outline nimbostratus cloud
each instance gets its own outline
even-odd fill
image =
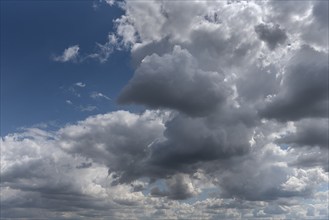
[[[289,1],[216,2],[212,1],[125,1],[120,5],[125,14],[116,20],[116,32],[111,35],[117,44],[130,52],[135,70],[132,78],[122,90],[118,98],[120,104],[131,103],[140,104],[152,109],[140,114],[118,111],[90,117],[74,124],[64,126],[54,133],[44,132],[9,135],[2,140],[4,156],[1,173],[6,193],[6,217],[23,216],[16,207],[25,209],[34,205],[28,200],[19,200],[11,195],[18,193],[23,198],[33,198],[36,202],[46,198],[46,203],[36,203],[35,208],[44,212],[44,216],[54,216],[56,212],[66,212],[63,205],[72,200],[70,212],[73,217],[85,215],[88,210],[101,210],[99,214],[92,212],[93,217],[111,216],[115,219],[135,217],[140,219],[157,217],[170,218],[174,217],[211,219],[226,218],[281,218],[302,219],[312,215],[316,218],[325,218],[329,216],[324,205],[323,187],[328,185],[328,132],[328,48],[326,42],[328,38],[327,13],[322,9],[328,6],[328,2],[304,1],[299,4]],[[132,207],[129,212],[116,212],[115,208]],[[311,34],[315,27],[319,28],[321,35]],[[65,188],[67,197],[57,193]],[[80,207],[87,207],[86,212],[81,211]],[[51,205],[59,208],[50,210]]]

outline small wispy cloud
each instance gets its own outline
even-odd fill
[[[66,100],[65,102],[70,105],[74,105],[73,104],[71,100]]]
[[[114,5],[115,1],[116,0],[105,0],[106,3],[111,6]]]
[[[96,51],[88,56],[84,59],[88,59],[89,58],[98,60],[100,63],[104,63],[108,60],[109,56],[113,53],[114,50],[119,48],[118,38],[113,34],[109,34],[108,37],[108,41],[105,43],[104,44],[96,43]]]
[[[98,109],[97,106],[89,105],[85,106],[81,105],[77,105],[75,104],[70,100],[65,100],[65,103],[70,106],[71,106],[76,110],[83,112],[90,112],[94,111]]]
[[[64,52],[59,56],[55,56],[54,55],[53,60],[59,62],[63,62],[76,61],[79,54],[80,47],[78,46],[80,45],[74,45],[64,50]]]
[[[103,99],[110,100],[112,99],[102,93],[98,92],[92,92],[90,95],[91,98],[94,99]]]
[[[89,106],[79,106],[78,109],[79,110],[82,112],[90,112],[98,109],[97,106],[87,105]]]
[[[74,84],[75,86],[83,88],[84,87],[86,87],[86,84],[82,82],[78,82]]]

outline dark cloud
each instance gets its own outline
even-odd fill
[[[151,195],[157,197],[166,197],[173,200],[183,200],[187,199],[196,195],[196,193],[190,180],[186,175],[178,174],[176,175],[175,175],[171,178],[167,180],[166,179],[166,183],[167,189],[162,190],[158,187],[153,187],[151,190]]]
[[[328,117],[328,55],[324,53],[316,51],[309,47],[305,46],[298,51],[297,51],[295,56],[291,60],[286,67],[280,92],[274,97],[272,99],[264,108],[260,110],[260,115],[264,117],[276,119],[281,121],[298,120],[307,117]]]
[[[83,169],[88,168],[92,166],[92,163],[90,162],[88,163],[84,162],[75,167],[78,169]]]
[[[165,118],[165,114],[161,116],[162,113],[146,111],[141,115],[133,114],[128,112],[121,111],[112,113],[100,116],[92,117],[77,125],[68,126],[59,131],[61,137],[60,146],[66,151],[73,154],[78,154],[90,159],[98,163],[105,164],[109,169],[109,173],[113,173],[116,180],[115,183],[124,182],[130,182],[142,176],[144,172],[145,160],[148,154],[148,146],[155,140],[162,137],[164,126],[161,117]]]
[[[186,50],[176,46],[171,54],[166,54],[161,57],[155,54],[144,58],[140,66],[136,71],[130,82],[126,85],[118,99],[119,103],[132,103],[143,104],[153,108],[159,108],[159,107],[175,109],[193,116],[197,116],[209,114],[219,106],[224,103],[226,98],[231,92],[229,88],[223,83],[224,77],[222,73],[214,72],[207,72],[199,69],[192,55]]]
[[[147,44],[142,47],[138,47],[131,51],[132,55],[132,62],[133,66],[137,68],[141,63],[141,62],[145,57],[150,56],[153,54],[158,54],[156,55],[162,56],[167,53],[170,53],[172,50],[174,46],[171,44],[169,36],[164,38],[158,41],[153,41]]]
[[[226,170],[219,172],[219,184],[221,188],[221,196],[229,198],[236,198],[251,201],[269,201],[276,200],[280,198],[305,197],[311,196],[313,186],[309,185],[304,188],[296,188],[295,186],[299,184],[298,182],[289,182],[289,176],[293,174],[291,170],[279,165],[280,157],[277,153],[276,150],[270,147],[266,147],[262,153],[249,155],[242,159],[237,159],[233,162],[238,164],[226,167]]]
[[[277,143],[282,144],[286,144],[291,145],[295,147],[314,146],[318,146],[322,148],[328,148],[329,140],[329,127],[328,120],[326,119],[305,119],[296,123],[296,132],[294,133],[289,133],[285,135],[277,140]]]
[[[165,167],[176,169],[180,167],[186,168],[186,164],[192,164],[197,162],[208,161],[219,159],[226,159],[233,156],[242,155],[248,152],[250,147],[249,143],[252,133],[243,123],[238,122],[231,124],[222,119],[218,124],[214,125],[208,122],[203,118],[191,118],[181,115],[179,115],[166,123],[166,129],[164,135],[166,139],[163,141],[157,142],[152,145],[151,158],[150,156],[151,163]]]
[[[255,30],[260,40],[265,41],[268,46],[271,50],[273,50],[280,44],[284,44],[287,39],[287,37],[286,32],[282,29],[280,27],[277,23],[276,25],[270,24],[272,25],[266,24],[260,24],[256,26],[255,25]]]
[[[288,163],[290,167],[291,166],[301,168],[303,168],[322,167],[324,171],[329,172],[329,159],[328,157],[329,153],[328,149],[324,148],[312,147],[314,148],[309,148],[306,150],[304,149],[300,149],[300,150],[296,152],[297,156],[297,158],[293,160]]]

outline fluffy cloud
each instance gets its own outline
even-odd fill
[[[81,216],[92,218],[110,216],[114,219],[142,218],[192,218],[213,219],[238,218],[299,219],[328,217],[323,188],[328,184],[328,53],[327,42],[328,34],[326,2],[304,1],[298,4],[290,1],[219,2],[209,1],[186,2],[182,1],[126,1],[119,4],[125,14],[116,20],[116,30],[105,45],[99,45],[99,53],[90,56],[104,62],[115,47],[130,51],[135,73],[117,99],[122,104],[131,103],[140,104],[152,109],[139,114],[122,111],[93,116],[73,124],[67,125],[54,132],[37,129],[31,129],[26,132],[8,135],[2,139],[1,182],[5,211],[3,217],[36,217],[36,209],[39,217],[77,218]],[[79,46],[64,50],[63,55],[56,58],[60,62],[73,61],[78,56]],[[92,93],[93,98],[107,98],[102,93]],[[32,211],[24,213],[26,209],[32,207]],[[315,34],[317,28],[323,34]]]
[[[90,118],[75,125],[69,126],[64,128],[59,131],[60,139],[60,145],[62,149],[72,154],[79,154],[96,162],[106,165],[109,169],[109,173],[113,173],[113,176],[117,178],[117,182],[130,182],[135,179],[142,177],[148,172],[148,167],[145,167],[145,161],[147,157],[149,146],[155,140],[162,137],[162,133],[164,129],[163,121],[167,117],[165,113],[148,111],[140,116],[123,111],[119,111],[103,115],[99,115]]]
[[[265,108],[261,110],[260,114],[265,117],[277,119],[282,121],[293,120],[297,120],[308,117],[328,117],[328,54],[326,53],[315,51],[314,49],[304,45],[301,49],[299,49],[287,64],[284,70],[285,72],[279,92],[267,102]]]
[[[328,148],[329,139],[328,138],[329,134],[328,127],[328,119],[305,119],[300,121],[299,121],[295,124],[296,128],[296,132],[287,134],[277,140],[278,143],[283,144],[287,144],[292,145],[296,147],[301,147],[308,146],[313,147],[318,146],[322,148]]]
[[[224,77],[222,73],[216,72],[203,71],[196,65],[196,61],[188,51],[176,46],[173,50],[172,54],[166,54],[161,57],[155,54],[144,58],[140,66],[136,71],[135,75],[124,89],[119,98],[119,103],[133,103],[144,104],[151,107],[156,108],[162,107],[176,109],[190,115],[203,115],[208,114],[214,110],[225,101],[225,97],[229,96],[231,90],[223,83]]]
[[[169,198],[169,199],[178,200],[183,200],[194,196],[198,193],[196,189],[194,187],[192,182],[188,176],[186,175],[180,174],[176,174],[169,179],[167,180],[166,185],[168,186],[168,190],[161,191],[158,187],[155,187],[151,189],[151,195],[153,196],[157,196],[161,197],[165,196]]]
[[[77,57],[78,57],[80,48],[79,45],[75,45],[70,47],[66,49],[65,49],[62,55],[53,57],[53,59],[54,61],[63,62],[76,61]]]
[[[184,166],[195,166],[199,169],[180,169],[186,173],[174,171],[159,176],[158,172],[171,164],[157,166],[149,161],[153,144],[162,139],[165,129],[170,129],[167,123],[179,122],[167,113],[156,111],[148,111],[140,115],[120,111],[88,118],[73,125],[68,125],[54,132],[32,128],[20,133],[9,135],[1,139],[1,174],[2,206],[5,210],[0,216],[7,218],[20,217],[18,218],[54,217],[61,219],[82,217],[103,219],[105,215],[116,219],[125,219],[135,217],[139,219],[159,217],[168,218],[175,216],[186,218],[198,216],[206,219],[235,217],[240,216],[252,218],[261,216],[298,215],[300,219],[308,214],[303,212],[303,200],[290,203],[283,199],[310,198],[314,196],[312,214],[325,217],[325,207],[320,205],[321,194],[312,194],[317,187],[327,183],[328,179],[324,171],[313,166],[298,168],[294,165],[290,166],[287,162],[298,159],[294,150],[285,150],[275,145],[253,146],[251,153],[229,159],[206,161],[202,163],[187,164]],[[195,196],[208,197],[208,199],[186,203],[182,201]],[[259,135],[255,135],[255,142],[259,143],[258,139],[264,139]]]

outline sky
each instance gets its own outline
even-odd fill
[[[1,172],[0,176],[1,202],[1,219],[237,219],[329,219],[328,185],[329,181],[328,112],[329,105],[328,52],[328,1],[281,1],[277,0],[259,1],[193,1],[128,0],[52,1],[6,1],[1,1]]]

